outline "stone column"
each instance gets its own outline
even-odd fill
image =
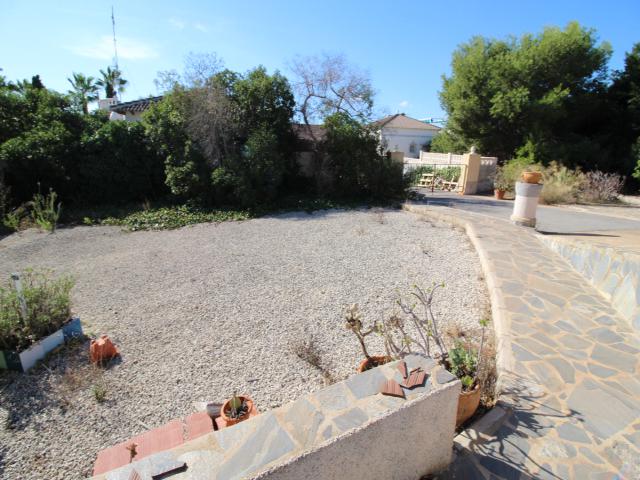
[[[480,172],[481,155],[477,153],[475,147],[471,147],[470,152],[463,155],[463,164],[465,165],[465,169],[462,190],[462,195],[471,195],[477,193],[478,189],[479,176]]]
[[[404,161],[404,152],[400,151],[392,151],[388,153],[390,153],[390,157],[391,159],[400,163],[403,163]]]
[[[538,199],[543,186],[542,184],[536,184],[520,182],[516,182],[516,199],[515,197],[513,212],[511,216],[511,220],[518,225],[530,227],[535,227],[536,221],[536,212],[538,203]]]

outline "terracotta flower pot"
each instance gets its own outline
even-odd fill
[[[457,410],[456,423],[457,428],[474,415],[479,405],[481,395],[481,391],[479,385],[476,385],[474,389],[470,391],[464,391],[460,393]]]
[[[90,358],[93,363],[100,363],[105,362],[119,355],[119,351],[108,336],[109,335],[102,335],[101,337],[95,340],[91,340],[90,345]]]
[[[503,200],[506,192],[505,190],[495,189],[494,192],[495,198],[499,200]]]
[[[220,410],[220,416],[226,425],[227,426],[231,426],[241,422],[257,414],[257,410],[253,401],[250,397],[246,396],[238,396],[243,403],[246,402],[247,410],[244,414],[237,418],[233,418],[228,415],[230,413],[231,407],[230,405],[231,399],[226,400],[223,404]]]
[[[365,358],[360,364],[357,369],[357,373],[361,373],[375,367],[382,365],[391,361],[391,357],[387,356],[372,356],[369,358]]]
[[[522,178],[525,183],[536,184],[540,183],[541,177],[542,179],[542,173],[540,172],[526,171],[522,173]]]

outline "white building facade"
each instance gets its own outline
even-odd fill
[[[397,151],[404,152],[404,157],[415,158],[419,158],[420,154],[440,130],[440,128],[434,125],[409,117],[402,113],[386,117],[376,122],[380,130],[380,140],[386,151]]]

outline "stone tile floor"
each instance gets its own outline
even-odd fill
[[[501,394],[497,411],[504,411],[498,422],[485,422],[481,429],[467,432],[456,444],[456,454],[449,470],[437,478],[510,479],[639,479],[640,472],[640,336],[592,285],[559,256],[543,245],[532,230],[516,226],[504,220],[444,207],[426,207],[410,203],[405,208],[416,213],[425,213],[463,225],[479,252],[491,294],[498,348],[498,365]]]

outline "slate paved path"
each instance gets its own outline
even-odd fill
[[[502,393],[498,405],[476,431],[469,430],[456,443],[454,460],[449,470],[437,478],[476,479],[640,479],[640,335],[613,308],[602,295],[560,257],[542,244],[533,230],[516,226],[502,219],[446,207],[427,207],[414,203],[404,206],[408,211],[421,212],[457,223],[466,229],[480,256],[491,294],[498,352],[499,385]]]

